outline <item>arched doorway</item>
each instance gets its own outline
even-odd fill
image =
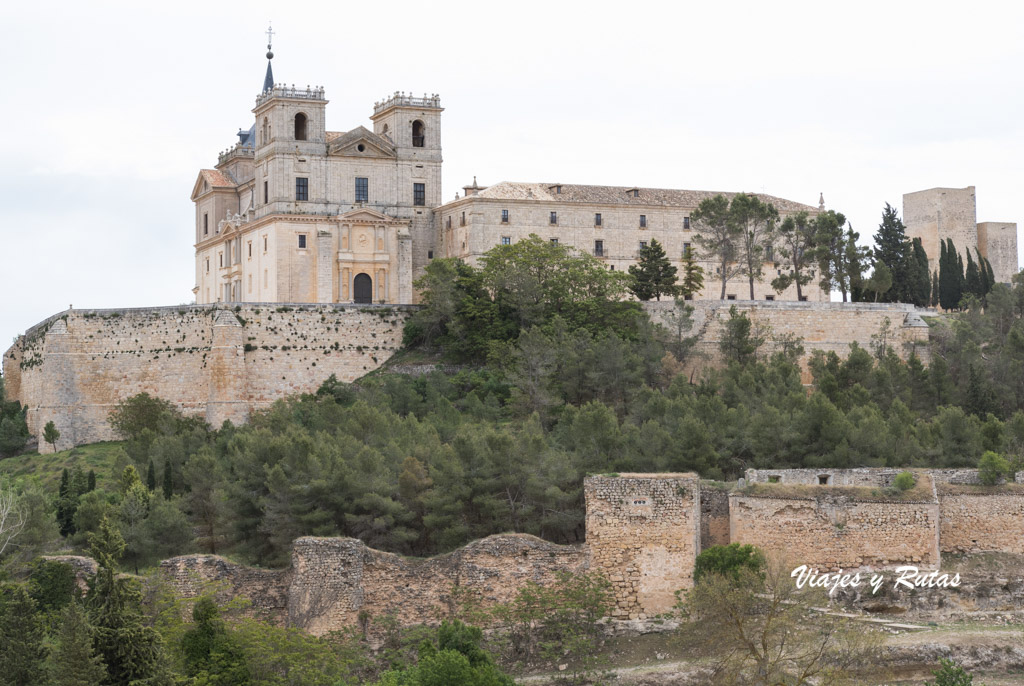
[[[368,304],[372,303],[372,280],[370,276],[364,273],[359,273],[354,278],[353,286],[354,296],[354,302],[358,304]]]

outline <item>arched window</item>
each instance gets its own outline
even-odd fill
[[[412,121],[412,135],[413,147],[424,147],[425,127],[423,122],[419,120]]]
[[[294,122],[295,132],[294,136],[295,140],[307,140],[307,119],[306,115],[302,113],[296,114]]]

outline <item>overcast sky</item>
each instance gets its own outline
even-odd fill
[[[1024,221],[1024,41],[1024,5],[1016,3],[866,2],[837,4],[817,2],[698,3],[426,2],[122,2],[6,3],[0,14],[0,63],[4,72],[0,132],[0,350],[29,326],[65,308],[169,305],[191,302],[194,282],[192,188],[198,169],[212,167],[240,128],[248,128],[266,67],[264,30],[273,19],[276,80],[326,87],[328,130],[345,131],[369,123],[373,103],[396,90],[439,94],[443,100],[444,200],[449,200],[476,175],[481,186],[505,180],[764,192],[815,205],[822,191],[828,207],[844,212],[865,240],[875,231],[885,201],[902,209],[902,193],[940,186],[977,186],[978,221]]]

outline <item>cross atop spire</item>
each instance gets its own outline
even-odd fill
[[[267,68],[262,91],[265,92],[274,88],[274,80],[272,71],[271,60],[273,59],[272,44],[272,38],[274,34],[272,29],[272,25],[268,24],[268,28],[266,32],[268,37],[267,51],[266,55],[268,62]]]

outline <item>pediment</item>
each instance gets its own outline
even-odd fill
[[[374,158],[392,158],[396,157],[394,146],[384,138],[375,134],[364,127],[360,126],[333,140],[329,146],[329,154],[353,157]]]
[[[200,196],[212,190],[233,191],[236,189],[236,185],[232,179],[224,173],[217,170],[202,169],[199,173],[193,188],[191,199],[194,201]]]
[[[368,208],[359,208],[339,215],[337,219],[341,223],[380,224],[399,224],[403,225],[408,224],[408,220],[400,220]]]

